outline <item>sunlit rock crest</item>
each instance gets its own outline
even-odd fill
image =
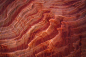
[[[0,57],[86,57],[86,0],[0,0]]]

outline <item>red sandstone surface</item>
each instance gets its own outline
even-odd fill
[[[0,57],[86,57],[86,0],[0,0]]]

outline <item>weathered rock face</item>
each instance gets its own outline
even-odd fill
[[[86,57],[86,1],[84,0],[0,0],[0,57]]]

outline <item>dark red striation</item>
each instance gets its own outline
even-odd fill
[[[0,0],[0,57],[86,57],[86,5],[85,0]]]

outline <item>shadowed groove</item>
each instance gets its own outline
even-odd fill
[[[9,1],[11,0],[6,0],[3,6],[4,7],[1,7],[0,11],[0,15],[1,15],[7,6],[10,6],[8,5],[14,1],[14,0]],[[0,3],[3,3],[4,1],[5,0],[1,0]]]

